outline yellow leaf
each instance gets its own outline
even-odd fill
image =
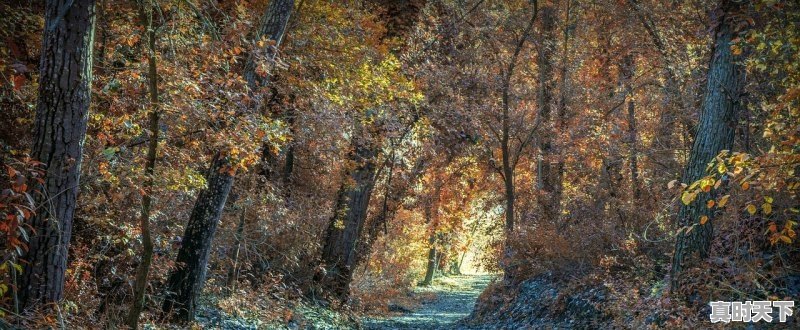
[[[717,169],[718,173],[722,174],[726,172],[727,172],[727,168],[725,164],[721,162],[718,166]]]
[[[695,193],[686,192],[686,191],[682,193],[681,201],[682,201],[684,205],[688,205],[695,199],[696,195]]]
[[[791,244],[792,242],[791,238],[787,237],[788,236],[781,235],[780,238],[780,240],[787,244]]]
[[[772,204],[768,203],[764,203],[763,205],[762,203],[762,209],[764,214],[767,215],[771,214],[772,210]]]
[[[711,190],[713,182],[713,179],[704,179],[703,181],[702,179],[702,183],[701,187],[704,192],[708,192]]]
[[[700,222],[701,225],[705,225],[708,221],[709,220],[708,216],[705,216],[705,215],[701,217],[699,222]]]
[[[769,196],[764,196],[765,201],[768,203],[773,203],[773,198]]]
[[[707,208],[709,208],[709,209],[714,207],[715,203],[716,203],[714,199],[711,199],[707,201]]]
[[[731,195],[725,195],[719,199],[718,206],[720,208],[724,207],[727,203],[730,196]]]
[[[750,215],[754,215],[755,214],[757,210],[755,206],[751,204],[746,207],[747,210]]]

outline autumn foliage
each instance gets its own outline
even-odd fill
[[[564,310],[570,297],[585,296],[589,287],[604,296],[603,325],[609,328],[709,328],[707,309],[711,300],[799,300],[798,263],[800,136],[800,6],[791,1],[682,1],[626,0],[599,2],[574,0],[452,1],[347,0],[259,1],[170,0],[96,1],[92,56],[91,101],[86,118],[81,160],[64,160],[80,174],[61,300],[20,307],[18,280],[35,234],[30,221],[57,193],[42,190],[46,177],[62,173],[31,157],[37,105],[45,90],[40,84],[42,40],[47,31],[45,9],[59,1],[2,1],[0,10],[0,202],[0,327],[122,327],[134,300],[136,271],[143,263],[144,223],[152,234],[153,257],[146,278],[140,323],[159,327],[204,325],[216,315],[257,320],[262,327],[298,324],[310,307],[331,311],[351,326],[360,315],[389,315],[398,306],[411,309],[420,303],[414,289],[439,276],[475,272],[499,274],[476,305],[487,310],[511,305],[525,282],[549,280],[560,289],[552,314]],[[187,266],[178,259],[192,217],[210,234],[196,311],[178,321],[166,309],[172,275]],[[730,135],[696,180],[686,180],[697,140],[721,135],[701,130],[703,121],[726,124]],[[727,69],[742,73],[737,95],[724,95],[734,116],[711,117],[712,73],[727,58]],[[208,181],[216,174],[231,179],[217,218],[193,214],[198,199],[214,192]],[[275,3],[290,3],[281,40],[260,36]],[[152,162],[147,159],[150,136],[157,137]],[[144,199],[151,199],[150,216],[141,217]],[[157,111],[157,136],[149,124]],[[148,29],[144,13],[152,15],[152,30]]]

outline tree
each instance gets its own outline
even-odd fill
[[[368,110],[366,114],[359,114],[354,118],[353,131],[347,158],[350,165],[346,167],[345,177],[337,194],[334,214],[328,223],[322,250],[322,261],[325,267],[325,274],[318,276],[317,280],[334,301],[344,302],[349,298],[350,286],[357,261],[363,259],[355,254],[370,250],[358,247],[364,232],[368,208],[377,175],[376,163],[383,140],[377,124],[373,123],[372,110]],[[420,12],[427,2],[423,0],[409,1],[385,0],[375,0],[376,4],[385,11],[382,17],[387,30],[381,39],[387,43],[402,40],[406,33],[416,22]]]
[[[322,251],[322,258],[327,270],[322,282],[324,290],[330,294],[335,300],[344,301],[349,297],[349,288],[355,266],[357,245],[364,226],[367,214],[367,210],[375,182],[377,149],[374,142],[364,141],[368,134],[362,130],[356,130],[353,149],[349,152],[348,159],[354,164],[353,169],[348,169],[347,174],[338,193],[335,208],[335,213],[328,225],[325,238],[325,244]]]
[[[429,227],[429,237],[428,244],[429,244],[425,274],[424,279],[421,285],[426,286],[431,284],[433,279],[437,264],[438,257],[444,251],[437,251],[437,239],[439,235],[437,230],[439,219],[439,205],[441,197],[441,190],[444,182],[439,182],[436,175],[432,174],[432,186],[429,194],[424,202],[423,211],[426,223]]]
[[[139,317],[145,305],[145,293],[147,286],[147,281],[152,261],[154,248],[149,220],[150,218],[153,192],[154,172],[157,157],[159,133],[159,116],[160,118],[156,45],[156,30],[153,25],[153,8],[155,3],[146,4],[141,0],[139,7],[140,20],[146,32],[148,68],[147,74],[150,111],[148,115],[148,126],[149,134],[145,168],[146,176],[143,191],[140,219],[140,223],[142,235],[142,250],[141,263],[138,268],[134,285],[134,300],[127,319],[128,326],[132,329],[137,329]]]
[[[39,303],[56,303],[62,298],[73,219],[80,182],[80,173],[84,138],[86,133],[91,94],[92,68],[92,57],[95,19],[94,0],[50,0],[45,3],[45,24],[41,54],[39,85],[39,94],[36,111],[32,157],[46,164],[47,170],[44,180],[37,189],[41,192],[35,200],[40,206],[31,221],[31,225],[35,232],[30,241],[27,253],[22,257],[27,263],[17,288],[21,308],[31,307]]]
[[[553,113],[553,99],[555,83],[553,66],[555,62],[555,9],[551,6],[544,6],[541,10],[541,39],[537,59],[539,83],[537,105],[539,109],[539,115],[544,125],[544,129],[539,139],[539,157],[537,161],[537,186],[544,193],[539,202],[542,218],[548,221],[558,222],[560,210],[561,188],[558,150],[553,150],[554,138],[557,133],[556,129],[561,117]]]
[[[168,313],[177,308],[175,316],[179,319],[187,321],[193,319],[197,298],[201,292],[205,281],[206,269],[214,234],[221,218],[228,195],[233,185],[235,170],[231,161],[231,156],[225,151],[217,151],[206,175],[208,186],[199,194],[191,213],[177,258],[178,268],[170,274],[168,282],[168,294],[161,309]],[[266,60],[271,64],[275,59],[277,48],[283,38],[289,18],[294,8],[294,0],[278,0],[270,2],[264,14],[261,27],[256,37],[256,41],[265,45]],[[258,68],[255,54],[251,54],[246,65],[244,74],[251,92],[255,94],[256,106],[260,106],[259,92],[269,81],[268,70],[266,76]],[[264,42],[261,38],[268,38],[271,42]]]
[[[510,102],[511,92],[511,81],[517,64],[517,60],[526,42],[530,35],[538,13],[538,2],[533,0],[533,12],[529,21],[517,43],[513,53],[504,72],[502,87],[502,107],[501,128],[500,147],[501,151],[502,167],[501,175],[504,183],[505,201],[505,225],[506,239],[509,239],[514,231],[515,223],[515,194],[514,173],[515,169],[519,162],[521,152],[524,147],[530,140],[533,134],[529,134],[529,136],[519,143],[517,150],[512,154],[512,148],[510,140],[511,122],[511,106]],[[512,279],[514,275],[513,267],[509,264],[513,252],[507,243],[504,254],[505,274],[506,279]],[[535,131],[541,121],[537,121],[537,123],[530,128],[531,133]],[[540,114],[539,119],[543,118]]]
[[[639,199],[641,194],[639,180],[637,141],[637,131],[635,107],[633,81],[636,69],[635,57],[631,54],[627,54],[623,59],[620,70],[622,75],[621,79],[623,84],[624,94],[627,104],[627,125],[628,163],[632,189],[632,193],[631,197],[635,201]]]
[[[697,132],[683,177],[684,182],[692,183],[705,175],[707,166],[722,150],[731,150],[734,141],[737,111],[741,107],[740,100],[744,82],[744,71],[731,49],[731,41],[737,33],[735,18],[742,5],[733,0],[723,0],[718,7],[721,14],[715,21],[714,45],[711,62],[708,70],[706,91]],[[707,256],[713,232],[712,222],[708,220],[713,216],[705,204],[712,197],[702,194],[690,202],[682,204],[678,216],[679,221],[682,227],[677,234],[671,269],[672,288],[677,289],[679,285],[678,281],[684,259],[695,251],[702,257]],[[704,221],[700,220],[701,217],[709,217]]]

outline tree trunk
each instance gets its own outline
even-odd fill
[[[207,177],[208,187],[201,191],[191,213],[190,218],[185,230],[176,262],[178,267],[170,274],[167,285],[167,293],[163,306],[163,311],[167,313],[175,312],[175,319],[189,321],[193,319],[196,306],[196,300],[202,290],[206,275],[206,267],[210,254],[213,237],[223,212],[224,206],[234,180],[233,176],[229,171],[231,166],[227,156],[220,154],[216,154],[208,171]]]
[[[435,232],[432,232],[429,238],[429,247],[427,263],[425,276],[423,282],[419,285],[427,286],[431,284],[433,279],[436,266],[437,262],[436,237]]]
[[[733,27],[735,23],[731,21],[733,12],[737,11],[739,4],[726,0],[721,3],[723,14],[716,29],[714,48],[709,68],[706,92],[697,132],[683,178],[683,182],[691,183],[703,177],[706,173],[707,164],[723,150],[730,150],[733,146],[736,124],[736,115],[743,86],[744,72],[742,67],[734,57],[730,48],[730,43],[736,33]],[[703,215],[711,218],[713,214],[704,206],[711,196],[701,193],[690,205],[682,205],[678,217],[681,226],[695,225],[696,227],[688,233],[684,228],[678,232],[672,262],[671,277],[673,290],[679,287],[678,278],[682,269],[684,259],[694,252],[699,252],[701,257],[707,256],[713,232],[713,223],[710,219],[703,225],[696,222]]]
[[[369,128],[356,130],[352,141],[353,149],[347,159],[356,164],[352,169],[348,169],[349,182],[343,183],[337,195],[336,212],[329,223],[322,252],[322,260],[327,272],[315,278],[334,301],[345,302],[349,296],[349,287],[357,260],[363,259],[356,254],[369,249],[358,249],[376,176],[377,169],[374,163],[380,151],[378,143],[366,141],[371,138],[368,132]],[[403,38],[408,30],[415,24],[422,9],[428,1],[425,0],[371,0],[378,6],[386,10],[382,18],[387,29],[382,39]]]
[[[348,157],[356,164],[354,169],[348,171],[349,177],[345,179],[338,193],[334,216],[330,220],[322,253],[322,260],[326,269],[326,273],[321,280],[322,287],[335,300],[342,302],[346,301],[349,296],[349,285],[352,279],[356,258],[355,253],[365,221],[373,187],[375,182],[376,167],[374,163],[377,154],[376,147],[360,140],[359,135],[354,135],[354,147]]]
[[[441,190],[442,182],[434,181],[434,186],[424,205],[424,214],[427,225],[428,224],[430,233],[429,240],[429,249],[425,276],[421,285],[430,285],[433,279],[435,270],[437,265],[437,248],[436,250],[437,234],[438,211],[439,203],[439,197]]]
[[[95,19],[94,10],[95,0],[51,0],[46,2],[44,31],[41,55],[39,85],[39,96],[37,104],[32,158],[47,164],[47,171],[44,183],[37,187],[41,194],[37,194],[36,205],[42,205],[30,221],[35,234],[30,240],[27,253],[21,258],[27,262],[17,287],[20,305],[23,309],[42,303],[55,303],[62,298],[68,251],[79,184],[82,152],[90,104],[92,73],[92,55]]]
[[[560,76],[561,80],[557,112],[557,120],[555,128],[558,132],[563,132],[567,129],[568,111],[568,100],[569,72],[568,68],[570,61],[569,56],[569,52],[572,6],[572,0],[567,0],[563,31],[563,41],[561,59]],[[561,156],[565,150],[563,146],[558,146],[559,157],[556,161],[556,173],[555,181],[557,189],[558,207],[559,211],[563,193],[563,181],[566,172],[566,168],[564,160]],[[569,222],[561,220],[559,212],[559,221],[558,226],[559,230],[565,230]]]
[[[628,161],[632,190],[632,198],[634,201],[640,198],[640,190],[638,164],[637,137],[637,131],[635,111],[635,104],[632,85],[635,72],[635,58],[630,54],[623,59],[623,63],[621,69],[623,84],[627,105],[627,116],[628,126],[627,130],[628,154]]]
[[[146,8],[144,3],[139,3],[140,19],[146,30],[148,66],[149,100],[151,109],[149,115],[149,129],[150,133],[145,168],[146,179],[143,189],[145,193],[142,198],[140,221],[142,236],[142,252],[141,263],[138,267],[134,287],[134,296],[133,305],[128,315],[127,324],[132,329],[137,329],[139,317],[145,305],[145,294],[147,287],[147,281],[153,254],[153,245],[149,221],[151,211],[154,169],[156,163],[159,132],[159,119],[160,113],[158,95],[158,78],[156,58],[156,33],[153,26],[152,15],[153,8]]]
[[[512,266],[513,260],[513,251],[510,245],[510,240],[515,228],[515,211],[514,209],[515,201],[514,171],[517,164],[517,160],[512,160],[510,141],[510,109],[511,79],[515,70],[517,59],[523,48],[526,41],[531,33],[538,11],[538,1],[533,1],[533,12],[530,20],[516,46],[514,52],[511,57],[503,78],[502,95],[502,135],[500,143],[502,162],[502,177],[504,181],[505,191],[505,233],[506,243],[504,249],[504,254],[501,263],[504,269],[504,281],[511,282],[515,276],[516,267]],[[518,159],[519,153],[514,157]]]
[[[271,0],[262,19],[261,26],[256,35],[255,41],[267,41],[261,54],[257,51],[251,52],[245,65],[244,77],[248,84],[248,86],[255,95],[260,95],[260,89],[268,85],[269,81],[269,69],[265,72],[258,70],[258,60],[262,57],[267,60],[270,69],[274,63],[278,48],[284,36],[289,19],[294,8],[294,0]],[[267,40],[271,40],[275,44],[271,44]]]
[[[394,178],[396,156],[395,155],[396,151],[393,149],[386,181],[384,195],[379,212],[373,216],[368,222],[366,232],[357,251],[356,262],[357,265],[364,264],[366,268],[366,261],[371,254],[374,243],[379,235],[381,230],[388,233],[388,222],[394,215],[400,206],[402,199],[406,197],[409,191],[417,180],[424,175],[426,162],[425,158],[419,158],[412,169],[409,177],[404,181],[396,184]],[[399,139],[404,139],[407,134]]]
[[[550,6],[541,8],[541,39],[537,59],[539,82],[538,98],[537,103],[544,127],[544,131],[539,140],[539,150],[540,154],[537,165],[537,186],[544,193],[540,197],[539,203],[543,219],[555,223],[559,223],[561,193],[559,160],[558,151],[553,149],[554,139],[557,134],[556,128],[560,127],[561,117],[553,117],[553,96],[555,83],[553,65],[555,61],[555,9]]]
[[[183,243],[178,254],[177,262],[182,265],[170,275],[168,283],[168,293],[163,305],[164,312],[171,312],[177,308],[175,316],[179,319],[188,321],[193,319],[196,306],[196,298],[201,292],[205,280],[206,266],[211,249],[211,244],[229,193],[234,181],[233,171],[230,171],[230,161],[223,151],[217,151],[207,177],[208,187],[201,192],[193,208],[183,239]],[[257,34],[257,41],[266,36],[276,43],[266,46],[266,56],[268,61],[274,61],[277,49],[284,35],[287,23],[294,6],[294,0],[272,0],[268,6],[264,15],[261,27]],[[256,61],[259,55],[251,53],[245,66],[245,77],[251,92],[256,100],[256,106],[260,106],[258,93],[269,81],[269,75],[259,74]]]

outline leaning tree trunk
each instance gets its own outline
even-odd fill
[[[355,146],[348,159],[354,160],[355,168],[349,171],[349,177],[345,179],[338,193],[334,216],[330,220],[322,253],[322,261],[326,268],[326,272],[319,281],[322,285],[322,289],[329,294],[335,301],[345,302],[349,296],[349,287],[357,260],[355,253],[362,233],[373,188],[375,183],[376,167],[374,163],[376,156],[376,147],[358,139],[353,142]]]
[[[368,207],[377,174],[376,159],[380,152],[380,144],[369,140],[375,138],[368,133],[375,127],[364,127],[353,135],[352,150],[347,159],[356,165],[347,170],[348,182],[344,182],[338,192],[334,215],[330,220],[323,245],[322,260],[327,272],[318,275],[315,279],[332,300],[345,303],[349,295],[349,287],[357,261],[365,258],[356,254],[369,250],[360,248]],[[403,38],[417,20],[419,15],[428,0],[371,0],[374,4],[384,9],[381,18],[387,31],[381,39]],[[397,48],[393,52],[400,52]]]
[[[259,90],[269,84],[269,74],[265,75],[259,74],[258,65],[258,59],[262,57],[267,61],[269,66],[271,67],[277,54],[277,50],[283,39],[289,19],[294,8],[294,0],[272,0],[262,18],[261,26],[256,35],[256,41],[261,41],[265,39],[271,40],[275,44],[266,44],[263,50],[258,50],[251,52],[246,62],[244,76],[250,90],[260,96]]]
[[[169,313],[174,312],[177,319],[187,321],[193,319],[197,298],[201,292],[205,281],[206,273],[206,267],[210,254],[213,237],[223,212],[224,206],[234,180],[233,176],[229,171],[231,165],[226,155],[216,154],[207,175],[207,188],[201,191],[192,210],[189,222],[186,227],[176,262],[178,267],[170,274],[167,284],[167,292],[163,306],[163,311]]]
[[[208,188],[201,192],[193,208],[183,239],[177,260],[179,267],[169,275],[168,292],[162,308],[167,313],[174,311],[177,319],[186,321],[193,320],[196,300],[204,284],[208,259],[214,234],[220,220],[226,200],[234,181],[230,161],[223,151],[218,151],[210,167],[207,179]],[[274,61],[279,44],[283,37],[290,15],[294,8],[294,0],[275,0],[270,2],[262,21],[262,25],[257,35],[258,41],[263,37],[271,39],[275,43],[266,45],[265,53],[267,61]],[[247,61],[244,74],[251,92],[255,95],[256,103],[260,104],[258,94],[269,81],[269,77],[257,74],[256,56],[254,52]]]
[[[45,23],[41,55],[39,85],[39,97],[37,105],[32,157],[46,164],[47,170],[43,183],[37,187],[41,194],[37,194],[36,204],[41,206],[30,222],[35,234],[30,239],[27,253],[21,258],[27,262],[17,287],[20,305],[23,309],[37,304],[58,302],[62,298],[68,251],[79,184],[82,153],[90,103],[92,72],[92,55],[95,17],[93,0],[52,0],[46,2]]]
[[[731,51],[730,44],[735,34],[731,13],[739,6],[736,2],[725,0],[721,5],[724,15],[720,17],[715,36],[714,49],[708,73],[707,87],[697,133],[683,178],[684,182],[691,183],[703,177],[706,173],[707,164],[723,150],[730,150],[733,146],[736,124],[736,115],[743,86],[744,71],[742,66],[738,64]],[[678,216],[681,226],[695,225],[694,229],[690,231],[684,229],[678,231],[672,263],[671,276],[673,290],[679,286],[678,278],[685,258],[694,252],[699,252],[701,257],[707,256],[713,232],[712,220],[702,224],[696,221],[703,215],[711,218],[713,214],[705,206],[710,197],[708,194],[701,194],[690,205],[682,205]]]

